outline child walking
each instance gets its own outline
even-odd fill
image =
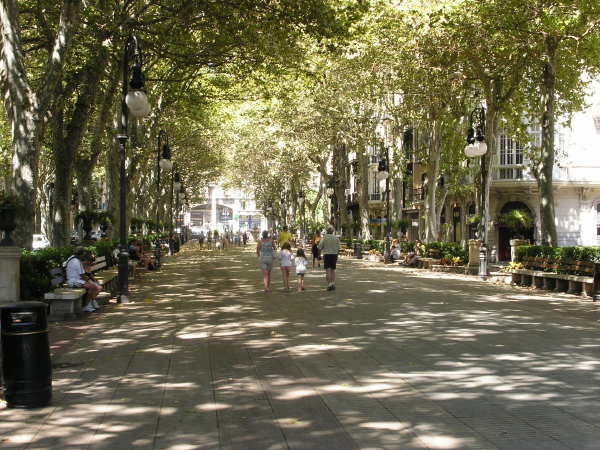
[[[296,273],[298,277],[298,292],[305,290],[304,284],[304,280],[307,268],[308,263],[303,248],[298,248],[296,256],[294,261],[296,268]]]
[[[282,274],[283,280],[284,290],[289,291],[289,282],[290,268],[292,264],[292,257],[291,246],[289,242],[285,242],[282,246],[280,253],[280,263]]]

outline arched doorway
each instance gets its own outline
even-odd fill
[[[532,242],[534,238],[534,225],[527,229],[518,231],[499,223],[498,232],[498,259],[501,261],[510,261],[511,256],[510,251],[510,240],[518,237]],[[522,202],[518,201],[512,201],[505,204],[500,211],[500,215],[502,215],[517,210],[523,211],[527,213],[533,218],[535,218],[530,208]]]

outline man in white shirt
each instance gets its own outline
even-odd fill
[[[94,312],[98,310],[99,306],[96,300],[98,293],[102,291],[102,287],[97,283],[87,278],[85,268],[84,270],[83,261],[86,255],[86,250],[82,247],[77,247],[73,255],[64,263],[66,270],[67,286],[73,288],[80,288],[84,287],[87,291],[87,296],[90,300],[83,309],[84,312]]]
[[[319,250],[323,252],[324,267],[326,270],[326,277],[328,284],[327,290],[331,291],[335,290],[336,271],[336,267],[340,245],[339,238],[334,233],[334,228],[330,225],[327,229],[327,234],[324,235],[318,245]]]

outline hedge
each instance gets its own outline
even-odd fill
[[[521,262],[525,256],[532,257],[536,257],[549,258],[566,261],[575,261],[600,262],[600,247],[594,246],[586,247],[582,246],[570,247],[559,247],[541,246],[527,245],[517,247],[517,261]]]
[[[20,268],[20,278],[21,300],[38,300],[43,299],[44,294],[52,290],[50,273],[50,269],[58,267],[74,252],[75,246],[71,245],[66,247],[49,248],[32,251],[23,251],[21,255]],[[102,256],[106,257],[108,265],[111,266],[117,263],[113,258],[112,253],[113,249],[119,245],[119,241],[101,240],[89,246],[85,247],[93,256]],[[136,240],[142,240],[146,246],[152,243],[155,238],[154,234],[142,236],[129,235],[129,241]]]
[[[434,255],[437,258],[449,260],[458,257],[465,262],[468,260],[468,252],[460,243],[448,242],[431,242],[423,244],[425,252],[424,256]],[[372,240],[346,239],[344,242],[348,248],[353,248],[354,244],[362,244],[365,251],[373,249],[377,250],[381,253],[384,253],[385,241],[383,240]],[[414,251],[415,242],[401,241],[400,243],[402,253],[408,253]]]

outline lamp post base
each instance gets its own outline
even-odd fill
[[[487,272],[487,247],[482,243],[480,247],[479,260],[480,258],[479,271],[478,275],[482,282],[486,280],[488,275]]]

